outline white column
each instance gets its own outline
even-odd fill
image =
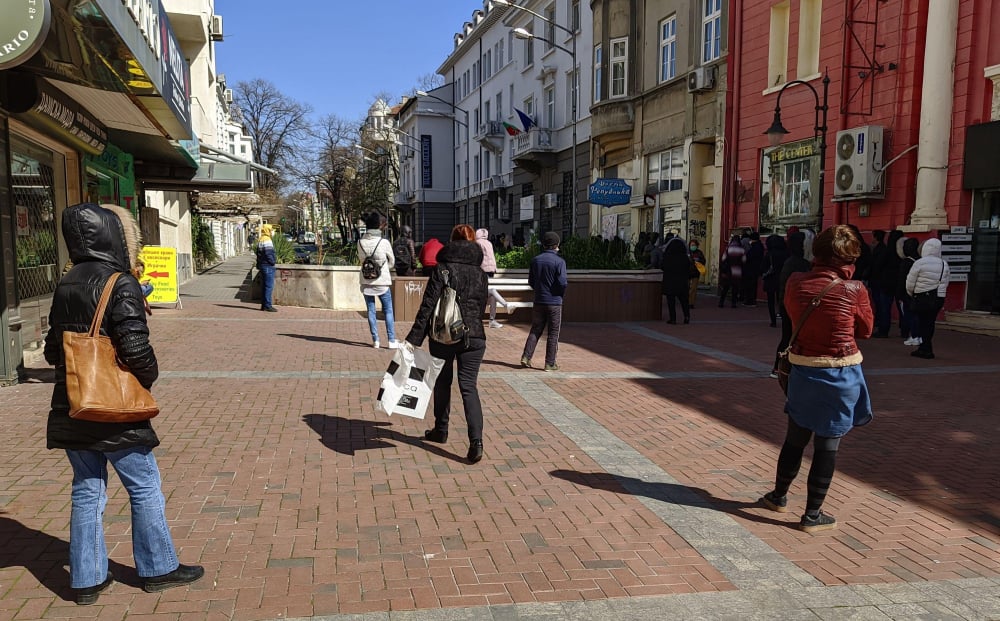
[[[947,180],[954,94],[954,68],[956,53],[958,18],[958,0],[929,0],[927,36],[924,53],[924,72],[922,88],[919,134],[918,169],[916,183],[916,203],[910,225],[899,228],[907,232],[924,232],[947,227],[947,214],[944,204]]]
[[[993,89],[991,111],[991,121],[1000,120],[1000,65],[995,65],[984,69],[984,76],[993,82]]]

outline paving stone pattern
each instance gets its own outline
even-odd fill
[[[181,287],[183,308],[158,307],[149,321],[162,372],[154,391],[164,410],[154,424],[163,442],[156,451],[173,534],[182,562],[205,564],[208,577],[193,587],[143,594],[132,567],[128,498],[112,473],[104,525],[117,583],[91,608],[76,607],[70,600],[67,552],[71,471],[63,454],[45,449],[45,421],[52,371],[42,366],[30,370],[31,382],[0,390],[0,431],[8,441],[0,458],[0,620],[94,617],[100,619],[400,619],[1000,619],[1000,437],[994,404],[1000,400],[996,339],[941,330],[936,361],[912,359],[898,338],[863,343],[876,420],[844,438],[828,503],[841,528],[811,537],[793,528],[805,499],[804,471],[789,495],[792,512],[777,515],[755,505],[769,487],[785,426],[777,383],[767,378],[778,333],[767,327],[766,309],[717,309],[711,296],[701,297],[690,324],[571,324],[564,326],[557,373],[519,368],[526,325],[488,330],[488,347],[479,382],[486,419],[486,459],[471,467],[464,460],[468,440],[456,388],[449,444],[425,444],[420,439],[428,421],[375,414],[372,401],[391,352],[372,349],[365,314],[288,307],[269,315],[243,299],[252,256],[234,258]]]

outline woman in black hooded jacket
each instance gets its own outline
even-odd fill
[[[106,282],[114,273],[123,273],[114,285],[100,331],[111,339],[119,361],[127,367],[144,387],[150,388],[158,376],[157,358],[150,344],[143,294],[132,272],[140,248],[139,227],[128,211],[117,206],[86,203],[67,208],[62,217],[62,230],[73,266],[61,279],[54,293],[44,351],[46,361],[57,369],[47,428],[47,448],[65,450],[73,471],[70,535],[70,575],[77,605],[95,604],[99,594],[112,584],[102,526],[103,511],[107,498],[107,464],[111,462],[129,495],[131,501],[133,554],[144,591],[153,592],[196,581],[205,573],[203,567],[180,565],[167,524],[159,473],[152,451],[160,442],[149,421],[130,423],[101,423],[70,418],[63,341],[64,331],[87,333]]]
[[[468,329],[468,337],[465,341],[453,344],[442,344],[431,339],[429,349],[432,356],[446,361],[437,378],[433,393],[435,426],[424,434],[425,440],[441,443],[447,442],[451,403],[451,389],[454,373],[453,367],[456,360],[458,364],[458,381],[467,423],[470,444],[468,458],[471,463],[481,461],[483,454],[483,413],[477,384],[479,371],[485,352],[487,338],[481,321],[488,295],[488,276],[482,269],[483,251],[475,241],[475,232],[469,225],[459,224],[453,230],[450,242],[438,252],[436,267],[430,276],[412,328],[405,341],[418,348],[429,333],[434,310],[444,288],[441,271],[446,269],[449,273],[449,284],[457,293],[463,322]]]

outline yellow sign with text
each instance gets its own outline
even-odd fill
[[[153,289],[147,298],[150,304],[163,303],[176,303],[178,299],[177,260],[177,253],[175,248],[158,246],[145,246],[142,251],[142,255],[145,265],[145,272],[139,282],[152,284]]]

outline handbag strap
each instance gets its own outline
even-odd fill
[[[98,303],[89,331],[88,336],[92,338],[98,336],[101,324],[115,283],[121,275],[120,271],[111,275],[105,285]]]
[[[784,351],[788,353],[796,340],[799,333],[805,322],[815,308],[819,306],[822,298],[836,285],[843,280],[836,276],[820,293],[813,298],[800,319],[792,334],[787,347]]]

